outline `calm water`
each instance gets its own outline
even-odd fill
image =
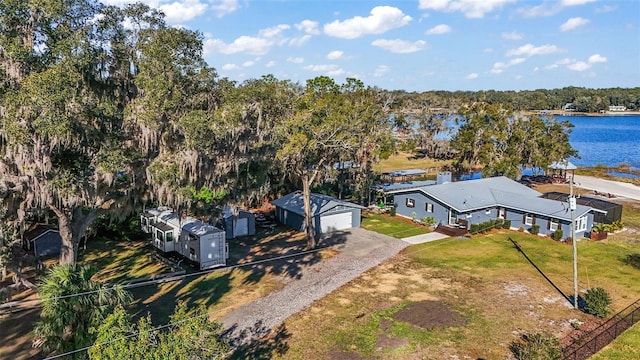
[[[579,116],[555,116],[559,120],[568,120],[575,126],[570,136],[570,143],[578,152],[580,159],[570,159],[575,164],[579,166],[593,166],[599,164],[613,167],[623,163],[640,170],[640,116],[603,116],[599,117]]]

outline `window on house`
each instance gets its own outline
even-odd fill
[[[411,208],[415,207],[415,203],[414,199],[410,198],[406,198],[406,206],[410,208]]]
[[[156,233],[156,238],[161,241],[162,241],[164,237],[163,236],[164,233],[161,230],[157,230]]]
[[[534,216],[531,214],[525,214],[524,221],[525,219],[524,224],[527,225],[533,225],[534,221]]]
[[[583,216],[575,220],[575,231],[579,232],[582,231],[586,231],[587,227],[587,217],[585,216]]]
[[[559,225],[559,221],[556,219],[549,219],[548,229],[551,231],[555,231],[557,230]]]
[[[196,252],[195,254],[195,249],[193,248],[189,248],[189,252],[190,256],[195,256]]]
[[[190,241],[197,241],[198,239],[198,237],[197,236],[192,234],[188,234],[189,240]]]
[[[506,209],[504,208],[498,208],[498,212],[497,217],[500,219],[505,219],[506,217]]]
[[[167,232],[165,235],[165,240],[166,242],[170,242],[173,241],[173,232]]]
[[[427,212],[432,213],[433,211],[433,204],[431,203],[427,203],[425,209]]]

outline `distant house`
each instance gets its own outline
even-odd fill
[[[238,237],[255,235],[256,231],[256,220],[254,214],[246,210],[238,208],[236,212],[233,212],[231,207],[226,206],[223,211],[223,227],[225,231],[227,239],[232,239]]]
[[[504,177],[490,178],[448,183],[393,191],[397,215],[409,218],[421,219],[433,216],[439,225],[471,228],[470,224],[478,224],[494,219],[510,220],[512,229],[523,228],[529,231],[534,224],[539,225],[539,234],[552,234],[557,229],[562,229],[564,238],[570,236],[571,230],[570,226],[571,220],[569,206],[566,202],[543,198],[541,193],[508,178]],[[583,237],[593,227],[594,212],[601,211],[588,206],[578,205],[575,211],[576,237]]]
[[[626,111],[626,107],[625,106],[617,105],[611,105],[613,106],[609,106],[609,111],[616,112],[622,112]]]
[[[346,229],[360,226],[362,206],[325,195],[317,194],[311,194],[311,213],[313,217],[314,228],[317,235],[333,231]],[[305,231],[305,222],[303,198],[301,191],[296,191],[273,201],[272,204],[276,207],[275,214],[278,221],[300,231]]]
[[[576,110],[574,105],[572,104],[574,103],[566,103],[562,108],[563,111],[570,111],[568,112],[574,111]]]
[[[55,256],[60,254],[62,240],[58,229],[54,227],[46,225],[38,225],[33,229],[25,232],[23,239],[25,239],[23,243],[26,250],[32,251],[36,257],[48,257]]]

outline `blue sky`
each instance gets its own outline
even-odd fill
[[[358,78],[368,85],[391,90],[423,91],[434,90],[519,90],[573,86],[596,88],[640,86],[640,0],[608,1],[586,0],[389,0],[385,1],[349,0],[345,1],[263,0],[142,0],[147,4],[163,11],[169,24],[199,31],[203,34],[205,59],[222,76],[240,82],[267,74],[301,83],[320,75],[327,75],[342,83],[348,77]],[[133,1],[127,0],[102,0],[108,4],[120,5]]]

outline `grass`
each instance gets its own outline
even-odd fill
[[[637,324],[633,327],[625,332],[613,342],[590,358],[592,360],[617,360],[640,359],[640,325]]]
[[[414,153],[406,152],[399,152],[392,155],[388,158],[381,161],[373,166],[374,171],[383,172],[402,170],[419,168],[420,169],[426,169],[441,168],[452,163],[452,160],[439,160],[428,158],[421,158],[417,159],[413,158]],[[434,175],[437,171],[433,171]]]
[[[365,213],[362,218],[361,227],[366,229],[397,238],[404,238],[412,236],[424,234],[429,232],[426,227],[412,223],[411,220],[403,219],[397,217],[393,217],[385,214]]]
[[[292,335],[285,358],[323,359],[356,356],[375,358],[504,358],[508,356],[508,344],[521,332],[545,331],[559,336],[571,331],[570,319],[587,320],[589,316],[570,307],[568,303],[514,247],[508,238],[513,237],[532,260],[564,294],[572,295],[571,247],[548,239],[514,232],[501,232],[467,240],[449,239],[408,247],[401,255],[374,269],[315,303],[307,310],[294,315],[285,324]],[[612,294],[614,311],[620,310],[636,299],[640,293],[640,270],[625,264],[623,258],[637,250],[629,244],[584,241],[578,243],[580,289],[601,285]],[[395,321],[390,316],[408,304],[421,300],[440,300],[468,319],[465,325],[440,329],[422,329],[407,323]],[[382,338],[394,339],[395,345],[385,346]],[[633,345],[634,334],[630,332]]]

